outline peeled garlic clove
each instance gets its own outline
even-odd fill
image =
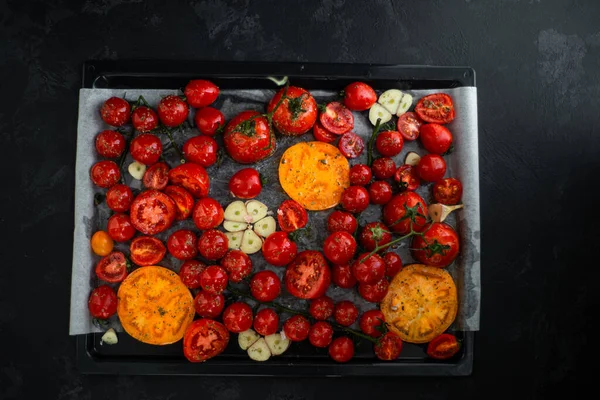
[[[247,254],[253,254],[261,250],[263,241],[253,230],[247,230],[243,232],[241,240],[241,244],[239,248],[241,251]]]
[[[463,205],[449,206],[440,203],[436,203],[430,205],[428,209],[428,213],[433,222],[443,222],[448,216],[451,212],[457,209],[463,208]]]
[[[266,216],[268,211],[268,207],[264,204],[258,201],[254,200],[250,200],[245,203],[245,205],[248,215],[251,217],[250,223],[258,221],[262,219]]]
[[[239,232],[245,230],[248,226],[249,225],[244,222],[240,222],[225,220],[223,224],[223,227],[226,231],[231,232]]]
[[[238,222],[247,222],[248,213],[247,212],[246,207],[242,201],[234,201],[227,206],[224,212],[224,219],[229,221]]]
[[[410,94],[404,93],[398,109],[396,113],[397,117],[407,112],[408,110],[411,106],[413,101],[413,97]]]
[[[257,341],[260,339],[260,335],[253,330],[254,329],[249,329],[249,330],[239,333],[238,338],[238,343],[240,347],[242,350],[246,350],[251,346]]]
[[[400,90],[396,89],[391,89],[382,93],[377,102],[382,105],[387,110],[392,114],[396,114],[401,101],[403,96],[403,94]]]
[[[405,158],[405,162],[404,162],[406,165],[417,166],[421,158],[417,153],[413,152],[409,152],[406,156]]]
[[[128,171],[131,176],[135,179],[137,180],[141,180],[142,179],[144,175],[146,170],[146,166],[136,161],[133,161],[128,167]]]
[[[228,248],[231,249],[240,249],[242,239],[243,235],[243,232],[226,232],[225,235],[227,236],[228,240]]]
[[[104,344],[113,345],[118,343],[118,338],[114,329],[110,327],[104,334],[101,338],[101,345]]]
[[[259,235],[266,238],[271,234],[275,232],[276,228],[276,223],[275,219],[271,216],[267,216],[254,224],[254,231]]]
[[[265,340],[271,352],[271,354],[275,356],[280,355],[286,351],[289,347],[291,343],[290,339],[285,338],[279,333],[275,333],[265,337]]]
[[[271,352],[264,338],[260,338],[253,344],[248,348],[247,352],[249,356],[252,360],[261,362],[266,361],[271,357]]]
[[[371,106],[369,113],[369,119],[372,125],[376,126],[378,118],[381,120],[380,124],[388,123],[392,118],[392,114],[381,105],[376,103]]]

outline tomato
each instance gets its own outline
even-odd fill
[[[223,232],[212,229],[204,231],[198,240],[198,249],[201,256],[209,260],[218,260],[226,255],[228,248],[228,238]]]
[[[435,154],[441,155],[447,152],[451,147],[453,140],[451,132],[444,126],[431,123],[433,124],[425,124],[420,127],[420,138],[423,145],[428,152]]]
[[[302,135],[312,128],[317,118],[317,103],[311,94],[304,89],[298,87],[290,86],[286,89],[281,89],[271,100],[268,106],[268,112],[272,112],[283,95],[284,90],[286,98],[281,103],[273,115],[273,122],[277,130],[285,135],[296,136]]]
[[[95,271],[99,279],[106,282],[114,283],[123,281],[127,274],[127,261],[123,252],[113,252],[101,259],[96,266]]]
[[[403,136],[404,140],[408,140],[410,141],[415,140],[419,137],[419,133],[422,122],[417,115],[413,112],[406,112],[399,117],[397,123],[397,128],[401,135]]]
[[[269,302],[277,298],[281,290],[281,283],[279,278],[273,271],[265,270],[257,273],[253,276],[250,282],[250,290],[253,297],[259,301],[265,302]]]
[[[125,242],[131,239],[135,235],[136,231],[130,220],[129,215],[125,214],[114,214],[109,218],[107,226],[107,231],[109,235],[114,241],[119,242]]]
[[[174,257],[180,260],[188,260],[194,258],[197,254],[197,238],[193,231],[182,229],[172,233],[167,240],[167,247],[170,254]]]
[[[352,273],[356,280],[361,283],[374,284],[384,278],[385,274],[385,261],[377,254],[368,255],[371,253],[363,253],[358,258],[351,266]]]
[[[129,210],[131,206],[133,199],[133,195],[132,191],[129,186],[122,184],[117,184],[108,189],[106,196],[106,202],[108,207],[112,210],[116,212],[125,212]]]
[[[428,95],[420,99],[415,107],[415,111],[421,119],[427,122],[441,124],[447,124],[455,118],[455,111],[452,98],[448,95],[443,93],[434,94]]]
[[[228,345],[230,336],[224,325],[216,321],[206,318],[202,318],[191,323],[186,330],[183,342],[184,352],[185,357],[191,362],[203,362],[223,352]]]
[[[155,111],[148,107],[144,106],[141,106],[134,109],[131,116],[134,129],[140,132],[149,132],[155,129],[158,125],[158,116]]]
[[[135,228],[139,231],[147,235],[154,235],[168,229],[174,221],[176,210],[175,204],[169,196],[157,190],[150,189],[142,192],[135,198],[132,204],[130,213],[131,221]]]
[[[403,342],[399,336],[392,332],[387,332],[374,346],[374,350],[377,357],[382,360],[389,361],[397,359],[400,355],[403,346]]]
[[[428,344],[427,349],[427,355],[432,358],[440,360],[445,360],[450,358],[457,354],[460,349],[460,344],[455,336],[451,334],[445,333],[435,338]]]
[[[277,211],[278,222],[282,231],[287,232],[291,232],[303,228],[308,223],[308,215],[305,209],[295,200],[286,200],[282,202]]]
[[[162,156],[163,147],[160,139],[156,135],[148,133],[142,133],[133,139],[130,144],[129,150],[134,160],[145,165],[151,165],[159,161],[161,154]]]
[[[195,125],[202,134],[210,136],[214,136],[221,131],[225,124],[225,118],[222,112],[212,107],[205,107],[196,111],[194,118]]]
[[[97,186],[103,188],[109,188],[113,186],[119,182],[121,175],[118,165],[112,161],[103,160],[96,163],[92,166],[90,175],[93,183]]]
[[[136,264],[140,266],[150,266],[155,265],[163,259],[167,250],[163,243],[158,238],[147,236],[139,236],[132,240],[130,247],[130,259]]]
[[[146,188],[150,189],[163,190],[167,186],[168,182],[168,172],[170,168],[166,163],[162,162],[158,162],[147,169],[143,177],[143,183]]]
[[[382,156],[387,157],[392,157],[398,155],[402,150],[404,142],[402,135],[397,131],[384,131],[377,135],[375,144],[377,150]]]
[[[384,206],[382,219],[385,225],[393,232],[403,235],[409,234],[411,228],[411,223],[414,230],[420,231],[426,223],[427,213],[427,209],[425,201],[415,192],[410,191],[401,193],[395,196]]]
[[[219,202],[212,198],[208,197],[205,197],[198,200],[194,206],[192,218],[197,228],[203,230],[213,229],[219,226],[224,221],[224,211]]]
[[[109,236],[107,232],[103,231],[96,231],[93,235],[90,241],[92,251],[96,254],[100,256],[106,256],[111,253],[114,247],[113,239]]]
[[[253,326],[254,330],[260,335],[267,336],[276,333],[279,326],[279,317],[277,313],[272,309],[266,308],[258,311],[254,319]]]
[[[334,315],[335,321],[339,324],[343,326],[349,326],[353,324],[357,320],[358,316],[358,310],[354,304],[350,301],[344,300],[339,302],[335,306]]]
[[[203,270],[200,275],[200,282],[202,289],[210,293],[216,294],[220,294],[226,289],[228,282],[228,277],[226,271],[222,267],[215,265],[210,265]]]
[[[332,342],[329,346],[328,351],[330,356],[334,361],[342,363],[350,360],[354,355],[354,345],[351,339],[347,337],[338,337],[332,341]]]
[[[275,136],[270,127],[267,119],[255,111],[244,111],[232,119],[226,126],[224,136],[224,145],[227,152],[231,157],[235,161],[242,164],[249,164],[257,162],[266,158],[272,155],[276,148]]]
[[[350,109],[354,111],[363,111],[369,109],[377,100],[377,95],[371,86],[363,82],[355,82],[346,86],[344,90],[344,104]]]
[[[205,318],[215,318],[219,316],[222,312],[224,308],[225,302],[224,296],[221,294],[215,294],[202,290],[200,290],[194,299],[194,306],[197,314]]]
[[[381,336],[383,332],[379,329],[382,329],[385,319],[383,314],[380,310],[377,309],[364,312],[361,316],[359,321],[359,325],[362,332],[369,336],[377,338]]]
[[[164,189],[164,193],[168,195],[172,199],[176,206],[176,220],[182,220],[186,219],[191,215],[194,204],[194,200],[191,194],[185,189],[183,187],[171,185],[172,186],[168,186]]]
[[[350,265],[334,265],[332,268],[332,279],[334,283],[338,286],[342,288],[348,289],[354,287],[357,282],[352,273]]]
[[[353,257],[357,247],[354,237],[350,233],[343,231],[339,231],[330,234],[324,241],[323,250],[326,258],[334,264],[347,264]]]
[[[210,179],[205,169],[201,165],[189,162],[178,166],[177,166],[169,171],[169,180],[172,185],[180,185],[188,191],[195,197],[199,198],[207,196],[210,190]]]
[[[415,168],[409,165],[401,165],[396,171],[394,175],[395,181],[399,183],[400,190],[405,190],[412,191],[416,190],[420,185],[420,179]]]
[[[416,168],[418,174],[421,179],[432,182],[435,182],[442,179],[446,172],[446,164],[444,160],[441,156],[433,154],[428,154],[421,157],[421,158]]]
[[[191,138],[186,141],[183,146],[183,153],[186,160],[198,164],[205,168],[217,163],[218,145],[216,141],[210,136],[199,135]]]
[[[323,295],[327,289],[331,281],[331,272],[323,255],[319,251],[307,250],[298,254],[294,259],[287,267],[285,277],[285,281],[286,287],[289,293],[296,297],[304,299],[314,299]]]
[[[356,134],[352,132],[348,132],[343,135],[338,143],[338,147],[341,153],[347,158],[354,158],[359,157],[362,153],[364,149],[364,143],[361,137]]]
[[[350,110],[340,103],[338,102],[331,102],[326,105],[325,111],[321,113],[319,119],[324,128],[329,132],[337,135],[341,135],[351,131],[354,127],[354,117]]]
[[[324,348],[330,345],[333,337],[333,330],[332,325],[324,321],[320,321],[311,326],[308,337],[311,344],[316,347],[320,348]]]
[[[368,207],[369,203],[369,195],[367,189],[361,186],[350,186],[342,193],[341,202],[342,207],[346,210],[352,213],[359,213],[363,211]]]
[[[227,329],[228,330],[233,333],[238,333],[246,331],[252,327],[253,318],[252,309],[248,304],[241,302],[235,302],[228,306],[223,313],[223,321]]]
[[[195,289],[201,287],[201,282],[200,280],[202,271],[207,267],[206,264],[196,260],[186,260],[182,265],[180,269],[179,275],[181,279],[185,286],[191,289]]]
[[[313,128],[313,134],[316,140],[327,143],[332,143],[337,138],[336,134],[332,133],[325,129],[320,121],[321,120],[317,120],[314,125]]]
[[[373,284],[360,283],[358,287],[359,294],[367,301],[374,303],[380,303],[386,295],[389,288],[389,282],[385,277],[377,282]]]
[[[447,205],[455,205],[459,203],[461,199],[463,190],[461,182],[457,179],[453,178],[446,178],[437,181],[433,187],[433,194],[436,202]]]
[[[385,276],[392,278],[402,269],[403,265],[402,261],[400,257],[397,253],[391,252],[386,252],[383,256],[386,268]]]
[[[368,251],[373,251],[378,245],[381,246],[386,244],[390,242],[392,238],[391,232],[389,230],[385,225],[380,222],[371,222],[366,224],[360,234],[359,240],[363,248]]]
[[[100,112],[103,121],[108,124],[112,126],[118,127],[123,125],[129,122],[131,110],[130,104],[125,100],[121,98],[115,97],[111,97],[103,103]]]
[[[329,318],[333,315],[334,309],[334,301],[330,297],[326,296],[322,296],[311,301],[309,308],[309,312],[315,319],[320,320],[325,320]]]
[[[411,244],[412,254],[415,259],[423,264],[436,267],[445,267],[452,263],[457,256],[459,251],[459,241],[458,234],[451,226],[444,223],[433,223],[424,227],[424,236],[414,236]]]
[[[391,186],[388,182],[384,181],[375,181],[369,186],[368,191],[371,204],[381,205],[385,204],[390,201],[393,195]]]
[[[371,181],[372,175],[372,171],[367,165],[363,164],[356,164],[350,168],[350,184],[356,186],[365,186]]]
[[[352,234],[356,231],[358,224],[356,218],[351,214],[347,212],[335,210],[328,217],[327,224],[327,228],[329,232],[345,231]]]
[[[252,273],[252,262],[249,256],[240,250],[229,250],[219,262],[219,263],[226,271],[230,281],[237,283],[241,281]]]
[[[180,125],[187,119],[189,112],[188,105],[179,96],[173,95],[168,95],[160,100],[158,107],[158,115],[163,125],[167,127],[175,127]]]
[[[93,290],[88,301],[88,307],[91,314],[94,318],[103,319],[107,319],[116,313],[118,302],[117,296],[114,290],[109,285],[101,285]]]
[[[99,155],[106,158],[118,158],[123,152],[125,148],[126,143],[125,139],[121,133],[117,131],[109,130],[104,130],[97,135],[95,142],[95,147]]]
[[[270,264],[279,267],[289,264],[297,255],[297,245],[289,238],[287,233],[282,231],[277,231],[268,236],[263,242],[262,251],[264,259]]]
[[[391,178],[396,170],[396,165],[394,161],[390,158],[386,157],[382,157],[374,160],[372,164],[372,170],[375,178],[380,179],[386,179]]]
[[[243,199],[251,199],[259,195],[262,190],[262,184],[260,174],[253,168],[245,168],[236,172],[229,180],[229,189],[233,196]]]
[[[184,94],[189,105],[195,108],[199,108],[208,106],[215,102],[220,92],[219,88],[213,83],[207,80],[195,79],[197,80],[191,80],[186,86],[184,90]]]
[[[297,342],[305,340],[308,336],[310,328],[310,322],[304,317],[300,315],[295,315],[290,318],[286,320],[283,326],[283,330],[286,337],[293,342]]]

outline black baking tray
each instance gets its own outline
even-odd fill
[[[253,362],[238,346],[235,337],[223,354],[204,363],[189,363],[183,355],[181,342],[165,346],[155,346],[144,344],[124,334],[119,334],[119,346],[100,346],[101,332],[76,336],[78,370],[88,374],[179,375],[320,376],[466,376],[472,373],[474,332],[454,332],[462,343],[461,351],[454,358],[444,361],[432,360],[425,355],[426,345],[405,344],[400,358],[392,362],[381,362],[373,355],[371,342],[357,342],[355,357],[349,363],[339,364],[330,359],[325,349],[317,349],[306,343],[297,343],[282,356],[272,358],[264,363]],[[83,64],[82,88],[164,89],[183,88],[189,80],[200,77],[209,79],[224,89],[276,88],[274,83],[264,78],[288,76],[294,84],[309,89],[339,89],[356,80],[366,81],[376,89],[443,89],[475,85],[475,71],[468,67],[446,67],[357,64],[228,62],[131,60],[127,61],[88,61]]]

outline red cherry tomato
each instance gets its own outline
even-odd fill
[[[250,290],[253,297],[259,301],[265,302],[269,302],[277,298],[281,290],[281,282],[278,276],[273,271],[265,270],[257,273],[253,276],[250,282]]]
[[[180,125],[187,119],[189,112],[188,104],[178,96],[172,94],[161,99],[158,106],[158,116],[163,125],[167,127],[175,127]]]
[[[111,161],[104,160],[96,163],[92,166],[90,174],[92,182],[97,186],[103,188],[109,188],[117,184],[121,177],[121,174],[118,166],[115,162]]]
[[[183,342],[184,352],[185,357],[191,362],[203,362],[223,352],[228,345],[230,336],[224,325],[211,319],[206,318],[202,318],[191,323],[186,330]]]
[[[224,221],[224,211],[219,202],[212,198],[208,197],[205,197],[198,200],[194,206],[192,218],[197,228],[201,230],[207,230],[216,228]]]
[[[129,122],[131,112],[131,108],[128,102],[121,98],[115,97],[111,97],[103,103],[100,112],[102,118],[104,122],[112,126],[118,127],[123,125]]]
[[[286,232],[281,231],[277,231],[268,236],[263,243],[262,249],[263,257],[269,264],[280,267],[288,264],[297,256],[297,245],[291,240]]]
[[[221,294],[215,294],[200,290],[194,299],[194,306],[197,314],[205,318],[217,318],[222,312],[224,308],[225,302],[224,296]]]
[[[399,183],[400,190],[404,190],[413,191],[417,189],[420,185],[420,179],[415,168],[409,165],[401,165],[396,171],[394,175],[395,181]]]
[[[131,142],[129,150],[134,160],[145,165],[152,165],[159,161],[163,148],[161,141],[156,135],[148,133],[142,133],[134,138]]]
[[[358,224],[355,217],[351,214],[347,212],[341,211],[336,210],[331,213],[328,218],[327,223],[327,228],[329,232],[345,231],[352,234],[356,231]]]
[[[357,282],[356,278],[352,275],[351,267],[348,265],[334,265],[332,268],[332,279],[335,284],[340,287],[348,289],[354,287]]]
[[[246,331],[252,327],[253,318],[252,309],[248,304],[241,302],[235,302],[228,306],[223,313],[223,321],[227,329],[228,330],[233,333],[238,333]]]
[[[333,340],[329,347],[328,351],[330,356],[334,361],[342,363],[350,360],[354,355],[354,345],[351,339],[347,337],[340,337]]]
[[[399,117],[397,123],[397,128],[401,135],[403,136],[404,140],[410,140],[408,141],[416,140],[419,136],[419,131],[422,124],[423,123],[415,113],[411,112],[406,112]]]
[[[231,282],[239,282],[251,274],[252,270],[252,262],[249,256],[240,250],[234,250],[229,250],[219,262],[219,263],[226,271]]]
[[[377,357],[378,358],[385,361],[389,361],[397,359],[400,355],[403,346],[403,342],[399,336],[392,332],[387,332],[374,346],[374,350]]]
[[[373,173],[376,179],[387,179],[391,178],[396,170],[396,166],[394,162],[391,158],[385,157],[381,157],[383,158],[378,158],[373,161],[372,166]]]
[[[162,162],[158,162],[147,169],[143,177],[143,183],[146,188],[151,189],[161,190],[165,189],[168,183],[168,172],[170,168],[166,163]]]
[[[268,112],[272,112],[280,100],[286,90],[286,99],[283,100],[273,115],[273,122],[277,130],[285,135],[298,136],[308,132],[313,126],[317,118],[317,103],[311,94],[304,89],[298,87],[290,86],[286,89],[281,89],[271,100],[267,108]]]
[[[350,168],[350,184],[354,186],[365,186],[371,181],[372,175],[372,171],[367,165],[363,164],[356,164]]]
[[[427,154],[422,157],[416,167],[417,172],[420,178],[426,181],[435,182],[442,179],[446,172],[446,164],[444,160],[441,156],[433,154]]]
[[[154,235],[168,229],[174,221],[176,212],[175,204],[169,196],[157,190],[150,189],[139,194],[134,200],[131,207],[130,214],[131,221],[134,227],[139,231],[147,235]]]
[[[134,129],[139,132],[149,132],[155,129],[158,125],[158,116],[155,111],[148,107],[144,106],[140,106],[133,111],[131,116]]]
[[[282,202],[277,211],[278,222],[282,231],[291,232],[303,228],[308,223],[308,215],[305,209],[295,200],[286,200]]]
[[[377,151],[384,157],[392,157],[398,155],[402,150],[404,142],[402,135],[397,131],[385,131],[378,134],[376,138],[376,143],[375,143]]]
[[[232,119],[226,126],[224,136],[224,145],[227,152],[231,157],[235,161],[242,164],[248,164],[255,163],[272,155],[276,148],[276,143],[275,136],[269,125],[267,119],[261,116],[255,111],[244,111]]]
[[[262,190],[262,184],[260,174],[253,168],[245,168],[236,172],[229,180],[229,190],[234,196],[243,199],[251,199],[259,195]]]
[[[324,256],[318,251],[307,250],[298,254],[294,260],[287,266],[285,277],[285,282],[288,292],[294,296],[303,299],[314,299],[323,295],[326,291],[331,281],[331,272]]]
[[[222,112],[214,108],[210,107],[205,107],[196,111],[194,118],[195,124],[199,131],[204,135],[213,136],[222,130],[225,124],[225,118]]]
[[[127,275],[127,261],[123,252],[113,252],[101,259],[96,266],[95,270],[96,274],[100,280],[111,283],[114,283],[123,281]]]
[[[308,336],[310,327],[310,322],[304,317],[300,315],[295,315],[290,318],[286,320],[283,326],[283,330],[286,337],[293,342],[297,342],[305,340]]]
[[[338,102],[331,102],[326,105],[325,111],[321,113],[319,119],[324,128],[331,133],[338,135],[344,134],[352,130],[354,126],[354,117],[350,110],[340,103]]]
[[[381,302],[386,295],[389,288],[389,284],[388,279],[384,278],[374,284],[360,283],[358,289],[359,293],[365,300],[373,303],[377,303]]]
[[[335,305],[334,316],[336,322],[341,325],[345,326],[349,326],[353,324],[357,320],[358,316],[358,310],[354,304],[350,301],[344,300]]]
[[[167,250],[163,243],[158,239],[154,237],[144,236],[139,236],[132,240],[130,247],[130,259],[136,264],[140,266],[150,266],[158,264],[164,257]]]
[[[440,360],[446,360],[452,357],[457,354],[460,349],[460,344],[455,336],[451,334],[445,333],[435,338],[428,344],[427,351],[427,355],[432,358]]]
[[[172,186],[168,186],[164,189],[164,193],[168,195],[172,199],[176,206],[176,220],[180,221],[186,219],[191,215],[194,204],[194,200],[191,194],[186,190],[183,187],[171,185]]]
[[[388,182],[384,181],[375,181],[369,186],[368,191],[371,204],[381,205],[385,204],[390,201],[393,195],[391,186]]]
[[[348,132],[343,135],[340,139],[338,146],[341,153],[347,158],[354,158],[359,157],[362,153],[364,149],[364,143],[361,137],[356,134],[352,132]]]
[[[363,82],[355,82],[346,86],[344,90],[344,103],[350,110],[357,111],[363,111],[369,109],[377,100],[377,95],[371,86]]]
[[[451,132],[444,126],[437,124],[425,124],[420,127],[420,140],[427,151],[431,153],[441,155],[447,152],[451,147],[453,140]]]
[[[449,95],[442,93],[437,93],[426,96],[420,99],[415,107],[415,111],[421,119],[427,122],[441,124],[447,124],[455,118],[455,111],[452,99]]]
[[[103,319],[107,319],[116,313],[118,302],[117,296],[114,290],[110,286],[102,285],[93,290],[88,301],[88,306],[90,313],[94,318]]]
[[[200,277],[200,282],[202,289],[210,293],[219,294],[223,292],[226,288],[228,283],[228,279],[226,271],[222,267],[215,265],[211,265],[202,270]]]
[[[191,138],[186,141],[183,146],[183,153],[186,160],[197,164],[206,168],[211,166],[217,162],[218,144],[211,136],[198,135]]]
[[[181,279],[185,286],[191,289],[200,288],[201,284],[200,280],[202,271],[207,267],[206,264],[196,260],[186,260],[182,265],[180,269],[179,275]]]
[[[368,191],[364,187],[360,186],[350,186],[342,193],[341,202],[342,207],[347,211],[354,213],[359,213],[365,210],[368,206],[370,201]]]
[[[254,319],[253,326],[254,330],[260,335],[267,336],[276,333],[279,326],[279,317],[277,313],[272,309],[266,308],[258,311]]]
[[[334,309],[334,301],[330,297],[326,296],[322,296],[311,301],[309,308],[309,312],[315,319],[320,320],[325,320],[329,318],[333,315]]]
[[[337,137],[337,135],[325,129],[320,121],[321,120],[317,120],[314,125],[313,128],[313,134],[316,140],[321,141],[326,143],[330,143],[334,142]]]
[[[125,148],[126,143],[124,138],[122,134],[116,131],[110,130],[104,130],[97,135],[95,142],[95,147],[99,155],[106,158],[118,158],[123,152]]]
[[[461,199],[463,190],[461,182],[457,179],[453,178],[446,178],[438,181],[434,184],[433,190],[433,194],[436,202],[447,205],[455,205],[459,203]]]
[[[391,231],[401,235],[405,235],[409,233],[411,229],[411,223],[414,230],[421,231],[426,223],[427,214],[427,207],[425,202],[419,195],[411,191],[407,191],[399,194],[393,197],[383,208],[383,222]]]
[[[359,236],[359,240],[363,248],[368,251],[373,251],[378,246],[384,245],[390,242],[392,238],[391,232],[389,230],[385,225],[380,222],[371,222],[366,224]]]
[[[363,253],[358,258],[351,266],[352,273],[356,280],[361,283],[374,284],[384,278],[385,274],[385,263],[381,257],[377,254],[368,255],[371,253]]]
[[[192,194],[193,196],[198,198],[205,197],[209,194],[210,188],[210,179],[205,169],[201,165],[189,162],[178,166],[177,166],[169,171],[169,180],[172,185],[180,185]]]
[[[386,252],[383,256],[386,268],[385,276],[392,278],[402,269],[403,265],[402,261],[400,257],[397,253],[391,252]]]
[[[381,328],[382,329],[385,319],[383,313],[379,310],[370,310],[363,313],[360,318],[359,323],[360,328],[363,333],[376,338],[380,337],[382,334]]]
[[[444,223],[433,223],[430,228],[429,224],[424,227],[424,236],[414,236],[411,244],[412,254],[415,259],[423,264],[436,267],[445,267],[451,264],[457,256],[459,251],[459,241],[458,234],[451,226]]]
[[[228,238],[223,232],[212,229],[204,231],[198,240],[198,249],[201,256],[209,260],[218,260],[226,255],[228,248]]]
[[[350,233],[343,231],[339,231],[330,234],[324,241],[323,250],[326,258],[334,264],[347,264],[353,257],[357,247],[356,241]]]
[[[195,108],[205,107],[211,105],[217,98],[220,92],[219,88],[213,83],[207,80],[196,79],[198,80],[191,80],[186,86],[184,90],[184,95],[189,105]]]
[[[135,235],[136,231],[130,220],[129,215],[125,214],[114,214],[109,218],[107,226],[107,231],[109,235],[114,241],[119,242],[125,242],[131,239]]]
[[[188,260],[194,258],[197,254],[197,238],[193,231],[182,229],[172,233],[167,240],[167,247],[170,254],[174,257],[180,260]]]
[[[320,321],[311,326],[308,337],[310,343],[314,346],[318,348],[324,348],[330,345],[333,337],[333,330],[332,325],[324,321]]]
[[[129,210],[131,206],[133,199],[133,194],[129,186],[121,184],[117,184],[108,189],[106,196],[107,206],[112,210],[116,212],[125,212]]]

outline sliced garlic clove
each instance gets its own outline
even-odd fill
[[[392,118],[392,114],[381,105],[377,103],[372,105],[369,111],[369,119],[372,125],[376,126],[378,118],[381,120],[380,124],[388,123]]]
[[[413,152],[409,152],[406,156],[405,158],[405,162],[404,162],[406,165],[417,166],[421,158],[417,153]]]
[[[275,219],[271,216],[267,216],[254,224],[254,231],[259,235],[265,238],[276,231],[276,223]]]
[[[251,221],[246,222],[254,222],[258,221],[262,219],[266,216],[268,211],[268,207],[264,204],[258,201],[254,200],[250,200],[245,203],[245,206],[248,214],[251,218]]]
[[[228,240],[228,248],[231,249],[240,249],[243,235],[243,232],[226,232],[225,235],[227,236]]]
[[[249,225],[244,222],[240,222],[225,220],[223,223],[223,227],[226,231],[231,232],[239,232],[245,230],[248,226]]]
[[[408,93],[404,93],[398,109],[396,113],[397,117],[407,112],[411,106],[413,101],[413,97],[409,94]]]
[[[264,338],[259,338],[253,345],[248,348],[247,352],[249,356],[252,360],[261,362],[266,361],[271,357],[271,352]]]
[[[146,166],[136,161],[133,161],[128,167],[128,171],[131,176],[135,179],[137,180],[141,180],[142,179],[144,175],[146,170]]]
[[[378,100],[379,105],[380,104],[387,110],[392,114],[396,114],[403,96],[403,94],[400,90],[396,89],[391,89],[382,93]]]
[[[275,356],[283,354],[289,347],[291,343],[289,339],[282,337],[282,335],[278,333],[265,336],[265,340],[271,352],[271,354]]]
[[[224,219],[229,221],[238,222],[247,222],[247,218],[248,216],[245,204],[241,201],[234,201],[227,206],[224,212]]]
[[[246,350],[251,346],[257,341],[260,339],[260,335],[253,330],[254,329],[249,329],[249,330],[239,333],[238,338],[238,343],[240,347],[242,350]]]
[[[261,250],[263,241],[253,230],[244,230],[241,240],[241,244],[239,248],[242,251],[247,254],[253,254]]]
[[[463,208],[463,205],[449,206],[439,203],[431,204],[428,208],[428,213],[433,222],[443,222],[448,216],[453,211],[457,209]]]
[[[100,344],[103,345],[101,344],[113,345],[118,343],[118,338],[116,333],[114,329],[113,328],[109,328],[103,335],[101,338],[101,340]]]

